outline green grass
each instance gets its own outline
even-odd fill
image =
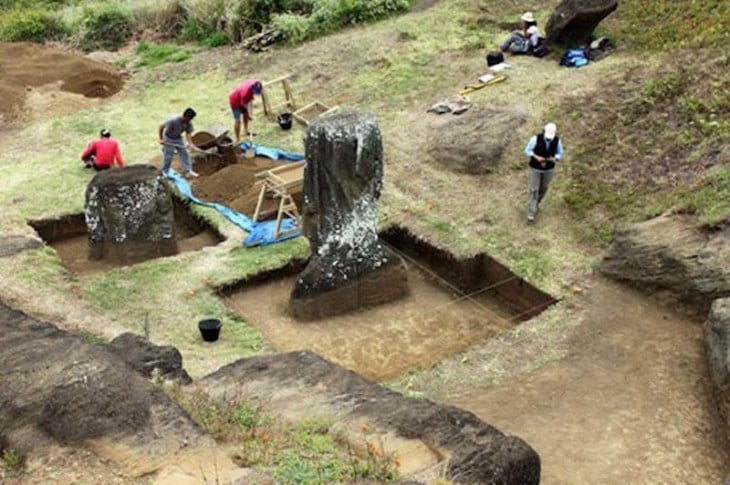
[[[235,462],[244,467],[254,466],[270,470],[277,483],[288,484],[316,484],[345,483],[357,478],[373,480],[381,483],[398,480],[395,457],[386,456],[377,444],[366,443],[367,452],[364,458],[356,457],[351,449],[343,443],[331,429],[333,423],[320,419],[312,419],[293,424],[274,418],[266,414],[262,407],[250,404],[240,399],[214,399],[199,391],[186,394],[180,388],[174,388],[169,391],[171,395],[202,428],[219,442],[228,445]]]
[[[154,67],[166,63],[177,63],[190,59],[193,50],[173,44],[160,44],[154,45],[147,42],[140,42],[135,49],[139,59],[135,62],[135,67]]]

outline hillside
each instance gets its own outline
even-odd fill
[[[465,408],[485,421],[534,445],[543,459],[544,483],[613,483],[662,481],[716,483],[726,475],[730,461],[713,424],[716,417],[707,402],[699,316],[675,301],[661,301],[605,281],[593,272],[618,229],[669,212],[693,215],[698,230],[714,234],[730,226],[730,67],[722,19],[730,20],[729,7],[721,2],[661,2],[648,21],[644,2],[625,1],[597,30],[615,43],[611,56],[577,70],[558,66],[559,49],[546,59],[512,56],[506,81],[469,93],[473,106],[461,116],[427,114],[428,107],[458,92],[486,72],[485,58],[522,14],[520,2],[459,0],[452,2],[420,1],[405,13],[292,45],[280,44],[256,54],[233,44],[208,50],[184,43],[187,60],[150,67],[140,66],[136,39],[117,52],[94,52],[82,60],[101,59],[104,75],[124,84],[118,94],[92,99],[64,89],[60,79],[21,83],[7,91],[24,100],[0,130],[0,206],[4,246],[13,237],[32,242],[23,250],[0,252],[0,301],[93,341],[107,342],[124,331],[149,332],[152,342],[177,346],[194,380],[243,357],[282,353],[288,339],[266,337],[267,328],[220,291],[308,258],[309,247],[303,237],[253,250],[240,247],[246,233],[210,209],[192,205],[191,214],[215,228],[223,241],[201,250],[90,274],[70,272],[52,245],[41,245],[30,223],[83,213],[85,188],[90,177],[77,159],[82,148],[105,126],[120,140],[126,163],[160,163],[155,129],[163,119],[191,105],[197,110],[196,128],[231,123],[226,100],[230,88],[250,77],[265,80],[291,73],[294,98],[302,105],[316,100],[341,109],[364,109],[376,115],[383,134],[385,154],[384,188],[379,207],[381,229],[403,229],[460,259],[485,253],[560,302],[533,319],[501,329],[498,336],[455,351],[437,365],[414,366],[394,380],[381,383],[403,393]],[[567,150],[535,225],[526,224],[524,144],[550,120],[556,123]],[[285,132],[261,115],[255,119],[256,143],[302,153],[303,125]],[[207,314],[224,320],[224,334],[213,350],[200,341],[193,324]],[[365,359],[350,361],[332,326],[321,325],[334,334],[326,357],[366,375],[378,375]],[[475,174],[453,168],[453,159],[481,160],[498,145],[494,164]],[[2,44],[0,64],[21,64],[20,44]],[[555,2],[539,1],[531,7],[543,27]],[[58,44],[22,48],[57,50],[80,59],[81,53]],[[29,478],[44,481],[43,466],[36,464]],[[279,325],[282,320],[275,309],[261,317]],[[674,374],[679,367],[682,375],[656,383],[653,376]],[[665,404],[657,419],[651,405],[657,400]],[[651,453],[636,447],[647,436]],[[658,345],[650,340],[657,332],[667,336]],[[656,363],[643,365],[649,354]],[[663,446],[675,442],[677,452]]]

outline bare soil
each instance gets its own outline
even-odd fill
[[[623,286],[599,279],[587,292],[582,319],[567,344],[568,353],[564,358],[546,365],[533,373],[511,376],[491,388],[465,387],[448,402],[471,411],[504,432],[521,436],[537,450],[542,460],[542,484],[687,483],[720,484],[730,468],[729,447],[723,436],[717,411],[713,406],[705,356],[701,323]]]
[[[293,318],[287,311],[289,297],[297,278],[290,277],[254,286],[231,295],[226,300],[229,305],[245,318],[248,323],[258,328],[269,342],[282,352],[307,349],[373,380],[382,381],[396,377],[409,370],[417,368],[428,368],[443,358],[466,348],[512,326],[508,308],[493,299],[489,302],[457,301],[459,296],[435,283],[430,277],[411,265],[408,269],[410,293],[406,298],[366,310],[304,323]]]
[[[0,119],[7,121],[27,118],[34,113],[34,105],[42,109],[38,114],[46,116],[55,112],[75,110],[92,103],[82,101],[85,99],[108,98],[121,90],[124,84],[123,76],[108,65],[84,58],[73,52],[58,48],[29,43],[0,43],[0,70],[3,74],[0,78]],[[30,98],[34,101],[26,107],[26,98]]]

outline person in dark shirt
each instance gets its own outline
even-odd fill
[[[192,139],[193,127],[192,120],[196,117],[196,112],[190,107],[185,109],[181,116],[174,116],[168,119],[159,125],[158,132],[159,143],[162,145],[163,159],[163,163],[162,172],[166,177],[171,166],[173,156],[176,151],[179,156],[185,172],[185,177],[190,178],[198,177],[197,173],[193,171],[191,162],[187,148],[198,150]],[[184,132],[187,146],[183,140],[183,134]]]
[[[531,137],[525,149],[525,153],[529,160],[527,215],[528,223],[534,223],[539,206],[546,194],[556,165],[562,158],[564,151],[562,141],[557,135],[556,125],[548,122],[541,133]]]

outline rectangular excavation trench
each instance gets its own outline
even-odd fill
[[[412,369],[429,368],[444,358],[467,348],[538,314],[556,301],[553,297],[532,286],[486,254],[460,259],[419,239],[406,230],[395,228],[381,234],[381,239],[403,257],[407,266],[410,294],[401,300],[343,315],[302,323],[288,314],[288,300],[297,276],[307,262],[300,261],[220,288],[219,293],[228,306],[261,331],[265,339],[279,351],[310,350],[366,377],[381,382],[393,379]]]
[[[76,274],[86,274],[109,270],[123,265],[104,260],[89,259],[89,253],[86,223],[84,213],[66,215],[50,219],[29,220],[28,224],[35,229],[41,239],[56,251],[63,265],[70,271]],[[205,247],[214,246],[224,240],[223,236],[207,222],[196,216],[190,211],[189,203],[174,195],[172,198],[174,211],[175,230],[178,253],[197,251]]]

